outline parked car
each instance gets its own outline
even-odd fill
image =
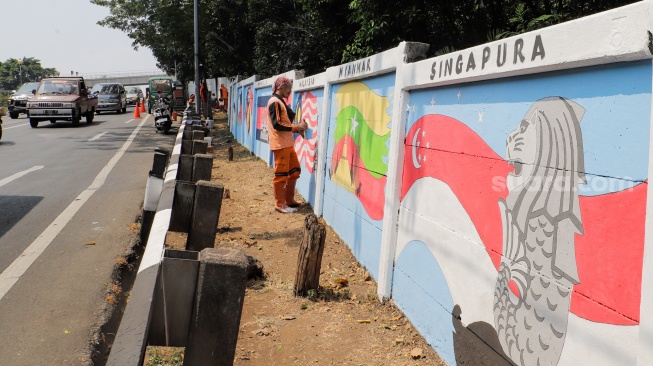
[[[40,83],[35,95],[30,99],[27,105],[30,122],[30,126],[34,128],[38,127],[39,122],[47,120],[53,123],[59,120],[65,120],[72,121],[72,125],[78,125],[82,117],[86,117],[86,122],[91,124],[98,104],[98,99],[92,96],[89,92],[82,77],[52,77],[43,79]]]
[[[127,108],[126,90],[122,84],[114,83],[101,83],[94,85],[91,91],[92,94],[97,96],[98,100],[98,107],[96,111],[99,115],[103,111],[114,111],[117,113],[125,113]]]
[[[20,114],[27,114],[27,103],[29,99],[33,96],[35,91],[39,87],[39,82],[29,82],[24,84],[15,92],[10,96],[8,106],[9,115],[11,119],[15,119],[19,117]]]
[[[130,105],[134,105],[138,102],[142,100],[143,100],[143,93],[140,87],[129,87],[127,90],[126,96],[127,104]]]

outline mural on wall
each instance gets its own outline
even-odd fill
[[[574,241],[576,234],[583,234],[583,230],[578,193],[578,183],[585,183],[582,137],[579,123],[585,110],[576,103],[563,98],[546,98],[533,104],[520,124],[507,138],[507,160],[516,169],[507,176],[508,195],[506,200],[500,199],[499,203],[503,225],[503,253],[496,286],[494,310],[496,330],[503,349],[515,363],[523,365],[557,365],[565,339],[572,288],[579,282]],[[543,276],[532,276],[533,269]]]
[[[256,124],[256,140],[265,143],[269,143],[268,136],[268,120],[269,118],[267,110],[267,103],[271,95],[271,88],[266,91],[259,90],[257,94],[257,100],[256,107],[257,105]]]
[[[238,115],[237,122],[238,120],[238,125],[241,125],[243,120],[242,121],[243,115],[243,90],[244,89],[240,88],[238,90],[238,101],[239,99],[238,108]]]
[[[248,134],[250,133],[250,129],[253,111],[253,90],[252,86],[248,86],[250,87],[247,87],[246,96],[246,103],[245,122]]]
[[[330,178],[334,183],[353,194],[359,199],[369,216],[375,220],[381,220],[383,216],[383,200],[386,181],[387,161],[389,150],[388,143],[390,136],[390,130],[389,126],[391,117],[389,113],[390,102],[388,96],[378,95],[363,82],[349,82],[339,88],[334,97],[338,107],[335,117],[335,126],[332,133],[335,143],[331,156]]]
[[[302,169],[313,175],[316,153],[316,149],[318,138],[318,97],[310,91],[300,93],[295,104],[295,124],[305,120],[309,127],[305,132],[304,137],[297,135],[295,137],[295,143],[294,147],[301,165]]]
[[[619,66],[590,68],[574,73],[556,73],[413,92],[410,99],[393,292],[394,299],[449,364],[471,362],[456,352],[458,339],[470,329],[501,356],[518,365],[572,365],[590,357],[593,365],[627,364],[633,353],[626,351],[638,332],[646,203],[651,95],[651,63],[633,63]],[[447,286],[430,286],[412,270],[424,261],[433,281],[444,281]],[[438,309],[454,314],[451,326],[443,326],[439,317],[430,313]],[[601,341],[612,345],[599,356],[590,348]],[[425,262],[424,253],[430,253],[437,264]]]

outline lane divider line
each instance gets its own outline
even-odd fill
[[[131,119],[125,122],[123,123],[127,124],[132,122],[136,120],[135,119]]]
[[[127,140],[111,159],[102,169],[88,188],[79,194],[79,196],[62,212],[58,216],[0,275],[0,300],[4,297],[20,278],[45,250],[72,219],[74,216],[96,191],[103,186],[109,174],[132,143],[147,119],[146,117],[134,130]]]
[[[88,140],[88,142],[95,141],[97,140],[107,133],[108,132],[103,132],[101,133],[100,133],[92,138]]]
[[[0,180],[0,187],[1,187],[25,175],[31,172],[39,170],[45,167],[43,166],[35,166],[31,168],[17,173],[11,176],[4,179]]]
[[[9,127],[4,127],[3,130],[6,130],[19,127],[26,126],[29,124],[27,122],[26,124],[22,124]]]

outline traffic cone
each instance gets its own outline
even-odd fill
[[[146,111],[144,104],[145,104],[145,103],[144,99],[140,104],[140,111],[141,113],[145,113]]]
[[[137,104],[135,108],[134,107],[134,111],[133,118],[141,118],[139,111],[139,104],[137,101]]]

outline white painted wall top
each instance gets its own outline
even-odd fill
[[[280,74],[279,74],[269,78],[257,81],[254,86],[255,89],[267,87],[270,87],[276,78],[283,76],[287,77],[289,79],[294,81],[294,80],[303,78],[304,72],[303,70],[293,70]]]
[[[293,83],[293,90],[297,91],[308,90],[324,87],[326,83],[326,72],[318,74],[302,78],[303,79],[295,79]]]
[[[653,48],[651,36],[653,29],[653,1],[649,0],[542,29],[410,64],[406,68],[406,85],[421,87],[450,84],[580,67],[617,62],[652,58]]]
[[[240,87],[255,83],[258,79],[259,77],[258,75],[254,75],[240,82],[238,85]]]
[[[385,73],[395,70],[398,64],[403,61],[405,46],[405,42],[401,42],[399,46],[389,50],[364,58],[348,63],[328,68],[326,72],[328,80],[332,82],[342,82],[363,77],[367,77]]]

